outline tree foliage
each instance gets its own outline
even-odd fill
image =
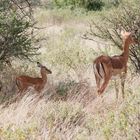
[[[140,3],[138,0],[135,1],[138,2],[134,4],[130,3],[124,3],[117,9],[110,12],[109,14],[102,16],[101,22],[95,21],[93,19],[90,25],[90,29],[85,36],[86,39],[94,40],[93,37],[97,37],[102,39],[110,41],[116,46],[120,49],[122,49],[122,41],[119,30],[124,30],[132,32],[139,41],[140,39],[140,11],[139,7]],[[137,72],[139,71],[140,73],[140,49],[139,44],[136,44],[131,46],[130,49],[130,58],[135,67]]]
[[[71,7],[69,8],[73,9],[78,7],[79,9],[79,7],[84,8],[88,10],[92,10],[96,11],[97,10],[101,10],[104,5],[104,2],[101,0],[53,0],[54,5],[55,5],[60,8],[67,7]]]
[[[31,56],[36,55],[37,47],[33,47],[32,44],[34,39],[33,30],[33,26],[34,24],[32,14],[31,3],[27,0],[1,0],[0,3],[0,61],[1,65],[10,60],[14,58],[25,59],[31,59]]]

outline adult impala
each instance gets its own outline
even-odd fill
[[[38,62],[37,61],[37,66],[40,67],[41,78],[34,78],[29,76],[23,75],[16,78],[16,84],[19,90],[19,92],[20,94],[28,89],[28,87],[32,86],[37,92],[41,92],[41,91],[44,87],[47,82],[47,74],[51,74],[52,72],[40,63]]]
[[[127,65],[129,54],[129,45],[136,43],[136,39],[133,36],[131,32],[121,32],[123,43],[123,51],[121,55],[117,55],[110,57],[111,56],[106,56],[102,55],[96,58],[93,65],[95,77],[97,86],[98,92],[99,95],[103,93],[108,84],[111,77],[119,74],[121,77],[121,82],[123,98],[124,98],[124,87],[125,79],[127,71]],[[102,85],[101,82],[101,81],[103,81]]]

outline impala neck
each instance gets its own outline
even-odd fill
[[[126,60],[127,61],[128,61],[129,53],[129,45],[130,45],[128,41],[126,40],[124,40],[123,43],[123,53],[122,54]]]
[[[47,83],[45,82],[47,82],[47,77],[46,73],[44,73],[41,69],[41,75],[43,82]]]

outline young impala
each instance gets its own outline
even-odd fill
[[[41,91],[44,87],[47,82],[47,74],[51,74],[52,72],[44,66],[38,62],[37,61],[37,66],[41,68],[40,72],[41,74],[41,78],[34,78],[29,76],[25,76],[25,75],[17,77],[16,80],[16,84],[19,90],[19,92],[20,94],[28,89],[28,87],[32,86],[37,92],[41,92]]]
[[[125,79],[127,71],[127,65],[129,54],[129,45],[136,43],[136,38],[135,40],[131,32],[121,32],[123,43],[123,51],[121,55],[117,55],[110,57],[111,56],[106,56],[102,55],[96,58],[93,65],[95,77],[97,86],[98,92],[99,95],[103,93],[108,84],[111,77],[119,74],[121,78],[121,82],[123,98],[124,98],[124,87]],[[101,81],[103,80],[103,82],[101,85]],[[118,94],[117,97],[118,99]]]

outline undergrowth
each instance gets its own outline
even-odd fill
[[[54,100],[48,97],[47,92],[49,92],[44,90],[45,94],[44,98],[40,99],[34,94],[28,93],[19,101],[4,108],[2,104],[0,107],[0,138],[3,140],[28,140],[26,139],[35,140],[49,140],[47,139],[53,140],[57,139],[58,140],[68,139],[73,140],[89,139],[104,140],[111,140],[109,139],[118,140],[124,139],[126,140],[139,139],[140,137],[139,131],[140,127],[140,120],[139,115],[140,101],[139,88],[137,87],[131,92],[126,92],[126,97],[124,101],[116,100],[111,103],[105,103],[105,98],[102,102],[102,98],[98,97],[93,100],[87,100],[89,104],[86,104],[81,100],[78,101],[79,97],[83,94],[83,84],[81,83],[80,85],[76,85],[72,87],[73,92],[74,92],[76,87],[80,90],[81,94],[73,93],[74,95],[67,96],[66,101],[58,100]],[[74,100],[71,96],[77,96],[77,100]],[[97,109],[96,106],[101,105],[103,106]],[[83,97],[88,95],[88,90]],[[106,96],[109,98],[110,94]],[[72,94],[72,92],[67,93]],[[83,99],[86,100],[86,98]]]

